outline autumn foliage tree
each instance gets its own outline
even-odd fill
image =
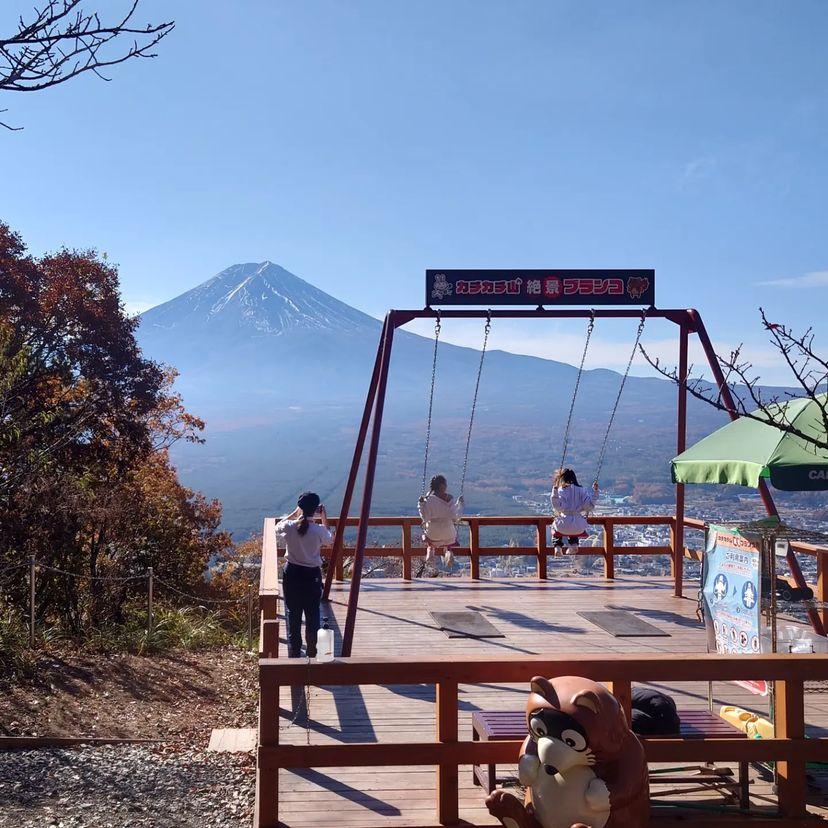
[[[119,619],[130,599],[146,590],[146,567],[153,566],[159,577],[178,590],[205,590],[204,573],[209,560],[228,546],[229,537],[219,530],[220,505],[182,486],[168,458],[168,448],[179,440],[199,441],[203,423],[187,412],[172,388],[174,373],[144,358],[135,339],[137,320],[126,315],[121,302],[116,268],[92,251],[64,250],[39,258],[28,255],[20,237],[0,222],[0,568],[25,562],[33,554],[44,567],[38,578],[39,614],[59,616],[77,630],[86,624]],[[15,604],[24,605],[27,584],[19,571],[0,577],[0,588]],[[74,579],[53,569],[85,576]]]

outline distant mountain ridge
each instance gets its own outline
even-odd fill
[[[380,321],[346,304],[273,262],[235,264],[183,294],[143,313],[137,335],[144,354],[179,369],[177,385],[189,409],[207,419],[207,445],[176,447],[175,458],[185,482],[223,500],[226,527],[243,535],[260,528],[262,515],[290,507],[297,491],[314,487],[331,505],[337,503],[347,470],[381,329]],[[514,512],[517,497],[533,497],[548,484],[548,474],[560,458],[560,441],[576,374],[572,365],[494,350],[487,354],[480,391],[466,490],[470,511]],[[376,487],[377,511],[411,513],[419,493],[433,341],[400,329],[395,335]],[[616,418],[603,475],[606,480],[632,475],[669,484],[669,460],[675,449],[676,386],[664,379],[630,377]],[[480,352],[445,343],[439,349],[432,448],[433,467],[454,476],[460,466]],[[585,478],[591,474],[621,379],[616,372],[600,369],[584,372],[577,402],[569,457]],[[719,414],[691,400],[691,438],[708,432],[723,421]]]

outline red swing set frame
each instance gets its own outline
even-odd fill
[[[426,306],[424,310],[391,310],[385,317],[342,504],[338,526],[330,557],[322,599],[328,601],[336,564],[343,553],[345,528],[370,428],[362,501],[360,510],[341,656],[351,656],[375,476],[391,353],[396,329],[416,319],[437,319],[438,311]],[[698,311],[694,309],[660,309],[651,306],[646,312],[647,319],[665,319],[678,326],[678,375],[676,453],[684,452],[686,445],[688,352],[690,333],[698,336],[723,402],[734,421],[739,416],[707,331]],[[504,308],[493,309],[443,308],[438,312],[441,319],[515,319],[526,320],[596,318],[639,319],[643,309],[623,308],[587,308],[565,307],[547,308],[539,306],[534,309]],[[684,484],[676,483],[675,505],[674,594],[681,597],[683,590],[683,575],[685,496]],[[766,480],[759,480],[759,492],[768,515],[777,516],[778,512]],[[797,586],[805,586],[806,582],[793,552],[788,552],[788,563]],[[819,613],[810,609],[808,613],[815,632],[822,636],[825,632]]]

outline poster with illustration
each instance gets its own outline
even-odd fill
[[[711,525],[708,535],[702,591],[709,651],[729,655],[754,654],[762,651],[761,629],[760,560],[759,550],[736,530]],[[765,681],[740,681],[736,683],[756,694],[767,695],[768,687]]]

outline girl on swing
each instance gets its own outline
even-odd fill
[[[552,525],[553,535],[553,546],[563,550],[565,536],[568,542],[567,553],[573,553],[578,547],[580,538],[586,536],[588,524],[586,515],[594,510],[599,490],[597,481],[593,483],[592,492],[579,485],[574,469],[569,468],[557,469],[554,476],[551,500],[556,517]]]
[[[444,475],[436,475],[431,479],[428,493],[418,500],[418,510],[422,521],[423,531],[423,540],[426,544],[426,562],[433,562],[437,550],[443,550],[445,567],[450,567],[453,561],[452,547],[458,546],[455,523],[462,513],[463,497],[455,499],[447,490],[447,481]]]

